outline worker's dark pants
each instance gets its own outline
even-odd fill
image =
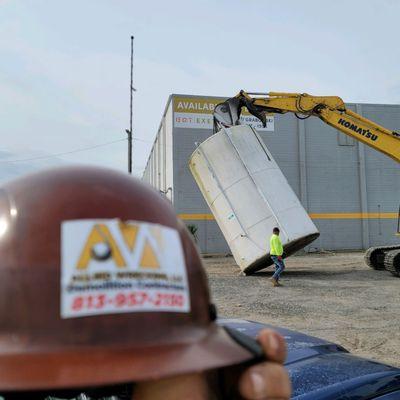
[[[285,268],[285,265],[283,259],[280,260],[279,261],[277,256],[271,256],[271,258],[273,261],[275,265],[275,272],[272,278],[273,278],[278,281],[281,275]]]

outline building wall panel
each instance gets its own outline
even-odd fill
[[[288,181],[321,232],[320,238],[309,246],[309,250],[318,249],[332,250],[345,249],[358,249],[374,245],[397,243],[393,234],[396,228],[396,220],[393,216],[397,212],[400,201],[400,166],[393,160],[343,134],[314,117],[300,122],[294,115],[274,115],[274,131],[258,131],[271,152]],[[172,187],[168,195],[177,211],[186,223],[197,225],[198,245],[204,253],[227,253],[229,249],[200,192],[189,170],[187,162],[195,147],[197,142],[202,142],[212,134],[212,125],[192,127],[174,126],[173,98],[179,95],[172,95],[168,104],[163,119],[161,132],[158,136],[159,158],[158,167],[153,164],[154,151],[151,153],[143,178],[155,185],[154,168],[158,168],[160,173],[159,184],[162,191]],[[349,104],[350,108],[390,129],[400,131],[400,105]],[[208,104],[211,99],[198,96],[185,96],[201,100],[202,104]],[[203,109],[201,116],[209,125],[209,117]],[[198,115],[199,110],[191,109],[191,117]]]

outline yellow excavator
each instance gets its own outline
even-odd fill
[[[214,132],[218,131],[222,127],[229,127],[240,124],[240,117],[242,109],[246,107],[249,113],[260,119],[265,128],[267,115],[273,113],[283,114],[288,113],[294,113],[298,118],[303,119],[313,116],[317,117],[329,125],[384,154],[400,163],[400,133],[387,129],[372,121],[348,109],[340,97],[332,96],[313,96],[308,94],[272,92],[266,93],[253,93],[241,91],[237,95],[216,106],[214,110]],[[372,247],[366,251],[365,258],[366,265],[374,269],[386,269],[396,276],[400,277],[400,242],[399,245]],[[400,208],[399,208],[396,234],[400,236]]]

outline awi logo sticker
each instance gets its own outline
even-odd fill
[[[190,312],[190,301],[185,262],[179,235],[176,230],[160,225],[133,221],[125,222],[115,219],[109,220],[81,220],[63,221],[61,228],[61,317],[66,318],[94,315],[145,311]]]

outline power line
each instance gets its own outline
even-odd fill
[[[154,142],[154,140],[150,141],[152,140],[148,140],[137,138],[138,137],[133,137],[132,140],[135,141],[140,141],[140,142],[153,144]]]
[[[29,158],[22,159],[6,160],[0,160],[0,163],[9,163],[20,162],[33,161],[43,159],[48,159],[56,157],[58,157],[75,153],[89,150],[105,146],[119,142],[125,141],[128,139],[124,138],[120,139],[95,145],[77,149],[71,151],[54,154]]]

